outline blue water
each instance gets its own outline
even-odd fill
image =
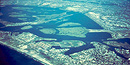
[[[0,24],[0,27],[3,27],[6,26],[1,23]]]
[[[42,65],[42,64],[38,62],[33,60],[33,59],[26,56],[14,50],[2,45],[0,45],[0,65]]]
[[[46,15],[47,13],[47,15],[61,13],[65,12],[64,11],[56,9],[58,8],[53,9],[55,8],[42,7],[32,6],[28,6],[16,5],[18,6],[14,5],[8,5],[4,7],[0,7],[1,10],[0,10],[3,14],[4,15],[0,16],[0,20],[1,19],[5,21],[17,23],[20,22],[18,23],[23,22],[32,22],[36,20],[36,18],[31,16],[36,15]],[[16,12],[21,14],[25,14],[29,17],[12,17],[8,16],[13,12]],[[33,8],[31,9],[27,9],[25,10],[34,11],[32,12],[25,11],[23,10],[13,9],[13,7],[23,8],[21,7],[28,8]],[[19,18],[27,18],[27,21],[23,21],[18,19]]]
[[[111,40],[109,41],[115,41],[119,43],[125,43],[125,42],[129,44],[130,44],[130,38],[121,38],[123,39]]]
[[[12,22],[16,23],[14,22],[23,22],[23,21],[18,19],[19,18],[27,18],[27,21],[24,21],[25,22],[33,21],[37,19],[35,18],[30,16],[29,13],[29,12],[19,10],[13,9],[11,8],[15,5],[10,6],[0,7],[1,11],[3,15],[1,17],[0,15],[0,19],[1,19],[5,21]],[[8,16],[13,12],[18,12],[22,14],[27,13],[29,17],[12,17]],[[20,7],[20,6],[19,5],[19,7]]]

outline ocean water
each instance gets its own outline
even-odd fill
[[[25,56],[25,55],[18,52],[17,51],[7,47],[8,46],[0,45],[0,65],[42,65],[42,64],[36,61],[29,57]]]
[[[6,26],[1,23],[0,24],[0,27],[3,27]]]

